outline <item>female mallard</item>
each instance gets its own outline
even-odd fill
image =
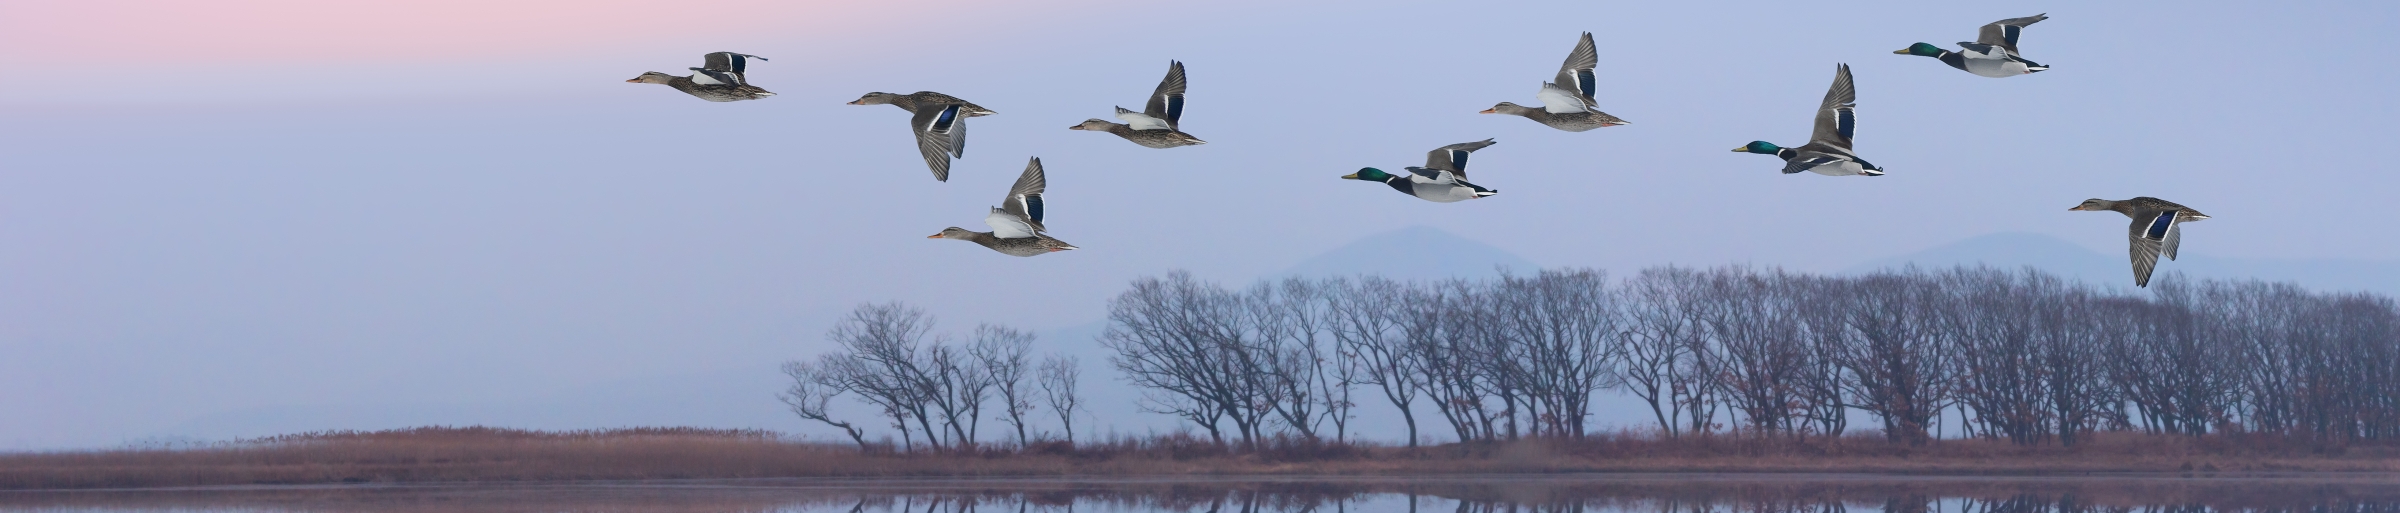
[[[1184,65],[1172,61],[1170,69],[1149,100],[1144,111],[1136,113],[1118,106],[1116,116],[1129,124],[1114,123],[1098,119],[1090,119],[1068,129],[1107,132],[1149,148],[1168,148],[1204,144],[1203,140],[1180,131],[1179,120],[1184,108],[1186,83]]]
[[[922,155],[938,181],[947,181],[953,155],[962,158],[965,134],[964,118],[992,115],[993,111],[945,94],[927,91],[905,95],[871,91],[849,105],[868,105],[887,104],[896,106],[913,113],[911,126]]]
[[[1593,96],[1596,85],[1594,70],[1597,64],[1596,50],[1591,33],[1585,32],[1576,48],[1571,52],[1553,82],[1543,84],[1537,95],[1544,107],[1538,110],[1503,101],[1491,109],[1483,110],[1481,114],[1504,114],[1521,116],[1560,130],[1579,132],[1604,127],[1628,124],[1624,120],[1598,110]]]
[[[2088,199],[2077,206],[2071,207],[2070,211],[2115,211],[2128,216],[2132,221],[2129,231],[2131,261],[2137,287],[2145,287],[2162,252],[2168,260],[2175,260],[2180,240],[2180,224],[2208,219],[2207,215],[2179,204],[2151,197],[2136,197],[2131,199],[2119,201]]]
[[[1412,174],[1405,178],[1388,174],[1371,166],[1341,178],[1368,181],[1383,182],[1399,192],[1429,201],[1444,203],[1480,198],[1493,195],[1498,192],[1467,182],[1464,171],[1472,152],[1497,143],[1490,139],[1481,141],[1449,145],[1429,151],[1426,167],[1406,167]]]
[[[760,99],[776,94],[746,83],[746,59],[769,60],[761,57],[731,52],[715,52],[704,55],[704,67],[688,68],[695,73],[688,76],[676,76],[658,72],[647,72],[626,82],[664,84],[695,97],[712,102],[725,102]]]
[[[1811,142],[1798,148],[1785,148],[1763,141],[1755,141],[1731,151],[1775,155],[1787,161],[1781,172],[1788,174],[1808,171],[1830,176],[1864,175],[1879,176],[1885,174],[1883,170],[1857,157],[1852,151],[1852,137],[1855,126],[1855,93],[1849,68],[1844,63],[1837,68],[1837,75],[1818,112]]]
[[[1958,52],[1951,52],[1927,43],[1919,42],[1893,53],[1900,54],[1933,57],[1953,67],[1984,77],[2002,78],[2044,71],[2049,67],[2022,58],[2017,45],[2022,28],[2046,19],[2046,13],[2033,16],[2001,20],[1981,27],[1976,42],[1958,42],[1962,50]]]
[[[946,228],[928,239],[950,239],[971,241],[1001,253],[1021,257],[1029,257],[1046,253],[1080,249],[1043,233],[1046,229],[1042,223],[1044,203],[1041,196],[1046,186],[1044,171],[1038,158],[1033,158],[1003,201],[1003,207],[992,208],[984,223],[993,228],[993,232],[976,232],[957,227]]]

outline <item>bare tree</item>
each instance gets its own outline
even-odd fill
[[[1340,351],[1356,370],[1357,382],[1374,385],[1402,416],[1407,430],[1407,442],[1410,447],[1418,446],[1419,434],[1413,406],[1419,390],[1417,362],[1408,348],[1401,326],[1406,311],[1398,307],[1403,298],[1403,284],[1379,277],[1363,277],[1357,280],[1336,280],[1327,285],[1331,292],[1326,295],[1331,315],[1332,333],[1340,346]]]
[[[1036,380],[1046,405],[1061,420],[1061,430],[1069,444],[1073,444],[1073,416],[1080,406],[1080,397],[1077,389],[1080,372],[1080,361],[1072,355],[1053,354],[1043,358],[1036,371]]]
[[[1693,352],[1704,344],[1705,330],[1698,317],[1699,294],[1696,274],[1688,269],[1669,266],[1643,270],[1625,284],[1627,332],[1619,351],[1625,359],[1619,368],[1620,378],[1630,391],[1649,406],[1663,433],[1670,438],[1680,437],[1687,404],[1701,402],[1682,398],[1710,387],[1697,384],[1699,378],[1691,375]],[[1693,417],[1704,416],[1694,410]],[[1696,417],[1692,425],[1700,425]]]
[[[978,361],[1003,404],[1003,419],[1015,430],[1019,448],[1029,443],[1025,416],[1033,406],[1030,390],[1026,388],[1031,363],[1029,353],[1034,336],[1030,333],[996,325],[986,324],[978,326],[973,344],[969,349],[970,354]]]
[[[821,367],[815,363],[796,360],[783,364],[783,372],[792,379],[792,384],[779,397],[797,415],[804,419],[817,421],[841,430],[853,440],[863,451],[868,448],[863,436],[863,431],[848,422],[835,419],[831,415],[829,405],[832,399],[847,392],[839,379],[827,375]]]

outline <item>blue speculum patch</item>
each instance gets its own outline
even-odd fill
[[[2178,212],[2176,211],[2169,211],[2158,216],[2151,224],[2146,233],[2146,237],[2152,239],[2163,239]]]

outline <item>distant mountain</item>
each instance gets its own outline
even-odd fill
[[[1454,277],[1478,277],[1496,275],[1501,267],[1528,274],[1541,269],[1537,264],[1493,246],[1425,226],[1411,227],[1371,235],[1306,260],[1266,278],[1293,276],[1316,277],[1346,275],[1373,274],[1395,279],[1440,279]]]
[[[1870,261],[1844,270],[1853,273],[1912,264],[1931,267],[1978,264],[2012,268],[2028,266],[2096,284],[2131,287],[2132,279],[2128,257],[2123,253],[2102,253],[2055,237],[2029,233],[1998,233],[1962,240],[1906,255]],[[2380,261],[2321,259],[2258,259],[2224,258],[2186,252],[2176,261],[2161,261],[2159,278],[2178,271],[2192,278],[2249,279],[2295,283],[2317,291],[2363,291],[2400,296],[2400,261]]]

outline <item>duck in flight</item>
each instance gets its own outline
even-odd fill
[[[937,181],[947,181],[953,156],[963,158],[966,118],[990,115],[994,112],[953,96],[929,91],[921,91],[906,95],[871,91],[849,105],[892,105],[912,112],[911,127],[922,155]]]
[[[1179,62],[1172,62],[1167,75],[1157,87],[1143,111],[1136,112],[1120,107],[1116,108],[1116,117],[1127,123],[1116,123],[1094,118],[1068,128],[1074,130],[1106,132],[1148,148],[1169,148],[1205,144],[1204,140],[1180,131],[1179,121],[1184,109],[1186,83],[1184,66]]]
[[[704,66],[689,68],[693,73],[688,76],[679,76],[658,72],[646,72],[626,82],[635,83],[664,84],[695,97],[712,102],[726,102],[761,99],[776,94],[746,83],[746,63],[750,58],[766,62],[766,58],[731,52],[715,52],[704,55]]]
[[[1810,143],[1797,148],[1785,148],[1763,141],[1755,141],[1731,151],[1774,155],[1787,161],[1781,173],[1790,174],[1806,171],[1831,176],[1867,175],[1878,176],[1885,174],[1882,169],[1856,156],[1851,149],[1855,123],[1855,94],[1850,69],[1844,64],[1838,66],[1836,78],[1820,106]]]
[[[1365,181],[1381,182],[1402,193],[1432,202],[1447,203],[1492,196],[1498,192],[1466,181],[1465,171],[1471,152],[1496,144],[1491,138],[1482,141],[1454,144],[1435,149],[1428,153],[1428,162],[1425,167],[1406,167],[1411,174],[1404,177],[1392,175],[1376,168],[1369,167],[1341,178]]]
[[[1576,47],[1570,54],[1553,81],[1543,84],[1537,95],[1543,106],[1537,109],[1504,102],[1480,113],[1485,114],[1504,114],[1524,117],[1559,130],[1579,132],[1605,127],[1628,124],[1625,120],[1598,110],[1595,98],[1597,55],[1591,33],[1585,31]]]
[[[956,227],[947,228],[927,238],[961,240],[973,242],[1003,254],[1021,257],[1029,257],[1047,253],[1080,249],[1045,234],[1043,193],[1046,187],[1046,178],[1039,158],[1032,158],[1025,170],[1004,199],[1001,207],[992,208],[984,221],[994,231],[978,232]]]
[[[2180,240],[2180,224],[2208,219],[2211,217],[2176,203],[2152,197],[2136,197],[2127,200],[2115,201],[2089,198],[2069,211],[2112,211],[2124,214],[2133,220],[2129,229],[2130,255],[2136,286],[2145,288],[2162,253],[2169,260],[2175,260]]]
[[[1985,77],[2004,78],[2048,70],[2047,66],[2023,58],[2018,49],[2019,36],[2025,27],[2046,19],[2046,13],[2033,16],[2002,20],[1982,26],[1975,42],[1959,42],[1960,51],[1952,52],[1931,44],[1919,42],[1893,53],[1935,58],[1955,68]]]

